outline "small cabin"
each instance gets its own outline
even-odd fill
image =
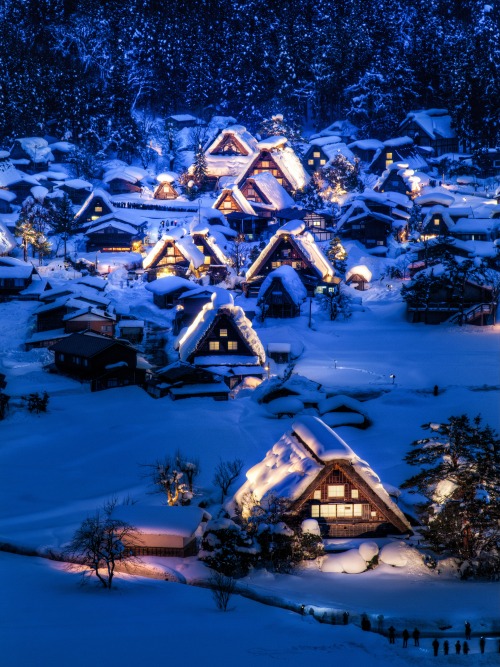
[[[447,109],[428,109],[409,112],[403,121],[400,126],[400,131],[413,139],[414,143],[419,146],[428,147],[432,148],[436,157],[449,153],[458,153],[459,149],[458,137],[455,130],[452,126],[452,120]]]
[[[115,213],[108,216],[104,216],[104,219],[96,221],[96,224],[88,227],[85,233],[86,241],[86,248],[87,252],[125,252],[133,250],[136,251],[140,249],[144,238],[144,234],[141,228],[127,222],[123,222]]]
[[[75,216],[75,219],[82,225],[87,222],[95,221],[105,215],[113,213],[114,209],[107,193],[100,189],[96,189],[87,197],[82,206]]]
[[[198,551],[196,536],[201,532],[206,521],[210,519],[211,515],[201,508],[193,506],[147,506],[139,504],[118,506],[115,510],[115,514],[118,519],[127,523],[135,528],[137,532],[131,532],[124,541],[125,545],[137,556],[178,557],[182,558],[196,555]]]
[[[359,291],[363,291],[367,290],[372,279],[372,272],[364,265],[358,265],[351,268],[346,272],[345,281],[350,286]]]
[[[224,401],[228,400],[230,389],[221,376],[209,370],[182,361],[178,361],[156,371],[146,386],[146,391],[155,398],[161,398],[168,395],[172,400],[177,400],[200,397],[205,398],[212,398],[218,401]]]
[[[302,189],[306,186],[309,179],[300,161],[291,148],[284,148],[283,146],[287,139],[283,137],[277,137],[280,141],[279,146],[271,146],[273,138],[259,142],[260,152],[256,155],[248,168],[238,179],[238,183],[244,183],[248,178],[253,177],[260,173],[271,173],[282,187],[290,194]]]
[[[88,198],[92,191],[92,184],[82,179],[68,179],[56,188],[66,193],[74,205],[82,205]]]
[[[85,380],[93,380],[92,390],[97,390],[133,384],[143,384],[145,377],[145,373],[143,369],[137,367],[137,352],[133,347],[121,341],[89,331],[85,331],[71,334],[49,348],[54,354],[54,361],[55,367],[59,372]]]
[[[114,336],[115,328],[116,316],[91,306],[87,306],[66,314],[63,318],[65,333],[72,333],[82,331],[93,331],[97,333],[109,336]]]
[[[163,172],[157,175],[156,180],[158,183],[154,191],[154,199],[163,200],[174,200],[179,197],[179,193],[175,186],[177,175],[171,172]]]
[[[421,237],[425,240],[438,236],[439,237],[445,237],[449,236],[455,227],[455,223],[449,214],[448,208],[441,205],[434,205],[427,213],[422,223]]]
[[[185,295],[192,291],[196,291],[200,286],[196,283],[176,275],[166,275],[146,284],[146,290],[152,293],[154,304],[159,308],[166,309],[170,309],[177,305],[177,300],[180,295]]]
[[[32,282],[34,275],[38,275],[34,266],[30,263],[14,258],[5,256],[0,258],[0,298],[17,295],[28,287]]]

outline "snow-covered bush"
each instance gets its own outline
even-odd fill
[[[364,542],[360,544],[359,549],[360,554],[366,562],[370,562],[379,554],[379,550],[378,545],[374,542],[368,541],[370,542]]]
[[[410,558],[409,547],[403,542],[393,542],[383,546],[379,554],[379,561],[388,565],[395,567],[403,567],[407,565]]]
[[[358,574],[367,570],[367,564],[357,549],[352,549],[345,552],[327,555],[322,564],[321,568],[323,572]]]
[[[251,536],[243,529],[230,519],[217,519],[208,522],[202,539],[200,551],[198,557],[211,568],[229,577],[241,577],[247,574],[256,557],[258,550]]]

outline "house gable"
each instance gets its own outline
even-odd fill
[[[172,200],[178,198],[179,194],[172,184],[167,181],[162,181],[156,188],[154,194],[154,199],[165,200]]]
[[[227,190],[215,205],[215,208],[226,214],[234,212],[243,212],[243,210],[233,195],[232,191]]]
[[[222,311],[217,314],[210,326],[197,343],[195,350],[186,361],[192,362],[195,358],[201,356],[205,357],[232,356],[248,356],[254,358],[254,353],[249,346],[231,317]]]
[[[329,159],[327,155],[321,146],[311,145],[304,157],[304,161],[305,167],[310,174],[324,167],[327,163]]]
[[[236,135],[231,133],[225,133],[220,135],[219,139],[212,147],[209,152],[211,155],[228,156],[236,156],[234,155],[248,156],[249,152],[238,139]]]
[[[243,176],[239,180],[239,182],[245,182],[248,178],[260,173],[266,172],[271,174],[275,177],[279,184],[283,186],[288,192],[293,192],[294,188],[274,159],[270,150],[262,150],[255,158]]]
[[[188,261],[179,249],[174,240],[170,240],[163,239],[163,247],[153,260],[151,264],[146,268],[151,269],[156,269],[182,263],[187,265]]]
[[[244,197],[249,201],[262,204],[271,205],[272,203],[268,197],[267,198],[253,178],[248,178],[245,182],[240,189]]]
[[[94,221],[103,216],[108,214],[113,213],[113,209],[103,196],[92,194],[84,203],[82,207],[75,217],[82,223]]]

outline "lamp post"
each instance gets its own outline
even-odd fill
[[[396,376],[395,374],[391,374],[389,377],[391,378],[392,382],[393,386],[394,385]]]

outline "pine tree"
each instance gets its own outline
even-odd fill
[[[199,142],[196,147],[193,171],[193,179],[195,184],[199,190],[202,190],[206,182],[207,178],[207,166],[205,154],[201,142]]]
[[[34,256],[38,251],[40,263],[41,264],[43,256],[47,255],[50,251],[51,245],[46,238],[46,234],[53,222],[53,213],[41,203],[30,196],[24,201],[16,224],[15,235],[21,237],[22,240],[24,261],[27,261],[27,253],[28,245],[32,246]]]
[[[64,193],[63,197],[55,198],[53,205],[54,216],[53,218],[52,229],[54,233],[62,236],[64,244],[64,256],[67,257],[67,239],[76,231],[78,224],[74,215],[72,203],[68,195]]]
[[[500,537],[500,441],[497,435],[488,425],[483,426],[480,415],[471,420],[467,415],[451,416],[445,424],[426,424],[423,428],[431,431],[431,436],[412,442],[412,450],[405,457],[406,462],[419,468],[419,472],[404,482],[402,487],[423,496],[424,500],[418,507],[424,528],[423,532],[430,545],[437,551],[451,554],[467,565],[461,570],[488,576],[497,576],[500,571],[497,550]]]

